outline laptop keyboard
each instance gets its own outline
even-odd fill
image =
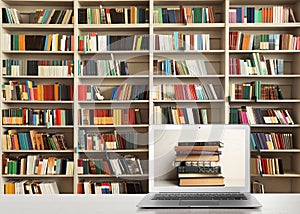
[[[240,193],[158,193],[160,194],[155,194],[152,200],[247,200],[247,198],[244,194]]]

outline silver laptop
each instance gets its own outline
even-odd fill
[[[262,206],[250,193],[250,128],[246,125],[233,125],[211,124],[209,125],[154,125],[150,127],[149,134],[149,194],[136,206],[142,208],[176,208],[191,207],[254,208]],[[190,153],[186,151],[190,148]]]

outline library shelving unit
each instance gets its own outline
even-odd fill
[[[76,194],[100,183],[139,182],[142,192],[148,192],[148,137],[151,126],[156,124],[189,123],[207,123],[230,124],[230,109],[244,106],[265,109],[287,109],[291,114],[294,124],[251,124],[251,133],[289,133],[293,135],[293,147],[289,149],[265,149],[250,151],[253,157],[281,158],[285,174],[265,175],[251,174],[251,178],[264,184],[265,192],[277,193],[281,192],[292,193],[300,192],[300,146],[299,142],[300,136],[299,114],[300,98],[298,94],[300,82],[299,64],[300,50],[233,50],[231,38],[232,32],[240,32],[244,34],[291,34],[296,36],[300,35],[300,0],[281,1],[277,0],[185,0],[181,1],[157,0],[102,0],[51,0],[47,1],[29,0],[1,0],[1,18],[7,7],[19,10],[11,19],[21,16],[24,22],[18,24],[0,20],[0,34],[1,44],[0,66],[8,70],[8,64],[12,62],[13,73],[1,72],[1,97],[6,97],[1,100],[1,139],[7,139],[8,134],[12,136],[33,131],[50,135],[55,134],[62,136],[66,146],[66,150],[41,150],[1,148],[0,194],[5,194],[4,183],[25,180],[56,181],[60,193]],[[69,160],[75,166],[71,174],[56,175],[18,174],[5,172],[3,165],[8,159],[12,161],[29,156],[38,156],[42,158],[54,157]],[[280,23],[232,23],[232,13],[235,8],[258,8],[281,6],[293,9],[296,22]],[[48,51],[15,49],[7,40],[16,41],[16,37],[10,35],[51,35],[57,34],[70,36],[73,49],[61,51],[44,48]],[[72,124],[64,125],[51,125],[55,123],[38,123],[17,125],[6,118],[25,108],[33,109],[35,113],[47,109],[72,109]],[[25,85],[31,82],[36,85],[70,86],[72,94],[69,99],[37,100],[23,98],[19,100],[7,92],[16,85]],[[232,73],[232,58],[246,60],[258,54],[266,59],[280,60],[284,68],[282,75],[271,74],[255,75]],[[280,85],[284,99],[271,100],[263,99],[232,99],[232,84],[246,84],[252,82],[259,82],[266,85]],[[91,170],[97,160],[132,158],[139,161],[143,173],[105,173]],[[28,22],[35,14],[37,9],[72,10],[69,21],[64,20],[63,24],[33,24]],[[60,64],[51,64],[51,68],[56,66],[60,73],[52,76],[31,72],[32,61],[47,61],[65,64],[66,68],[58,68]],[[179,16],[187,8],[202,8],[203,16],[194,19],[189,16]],[[109,144],[101,146],[99,138],[118,137],[126,143],[122,146]],[[110,13],[112,24],[105,24],[103,20],[97,17],[105,7]],[[127,14],[127,21],[116,19],[117,14]],[[193,91],[205,89],[206,94],[197,94],[193,98]],[[184,119],[175,120],[176,114],[183,115]],[[89,171],[82,169],[81,163],[85,163]],[[199,115],[198,120],[194,114],[195,108]],[[209,20],[205,24],[198,19]],[[169,17],[164,20],[160,14]],[[36,62],[35,66],[42,66]],[[141,16],[132,16],[136,13]],[[169,14],[167,8],[172,10]],[[186,17],[187,23],[183,21]]]
[[[284,68],[281,74],[260,73],[256,74],[251,73],[247,75],[231,73],[227,65],[228,75],[228,93],[232,88],[232,84],[238,84],[258,82],[262,85],[278,85],[282,91],[283,99],[265,99],[258,97],[254,100],[244,99],[232,99],[228,102],[231,108],[246,106],[253,108],[270,109],[287,109],[292,115],[295,124],[254,124],[250,124],[252,133],[290,133],[293,137],[293,147],[289,149],[263,149],[259,152],[255,149],[251,151],[251,157],[272,158],[277,158],[282,159],[283,164],[284,174],[271,173],[260,175],[256,173],[251,173],[251,180],[261,182],[264,186],[265,192],[270,193],[270,192],[277,193],[282,192],[291,193],[295,193],[299,192],[299,175],[300,171],[298,165],[300,156],[299,147],[299,96],[297,92],[299,89],[299,74],[298,70],[299,62],[299,50],[284,50],[285,48],[278,48],[267,50],[243,50],[240,47],[240,50],[228,50],[229,58],[250,59],[253,55],[258,54],[266,59],[282,59]],[[272,36],[272,34],[286,34],[299,35],[299,15],[300,1],[287,1],[283,2],[275,1],[246,1],[231,0],[229,3],[229,9],[246,6],[254,9],[265,8],[270,8],[274,6],[282,6],[286,8],[290,8],[294,11],[296,22],[283,23],[282,21],[273,19],[276,23],[231,23],[228,19],[229,32],[241,32],[245,34],[268,34]],[[285,42],[280,40],[280,46]]]

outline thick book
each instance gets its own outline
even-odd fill
[[[224,145],[224,143],[220,141],[203,141],[199,142],[178,142],[178,146],[214,146],[223,147]]]
[[[189,161],[206,162],[218,162],[219,160],[219,155],[213,154],[215,155],[184,155],[176,156],[175,161]]]
[[[224,186],[224,177],[218,176],[220,177],[212,177],[194,178],[180,178],[179,181],[179,186]]]

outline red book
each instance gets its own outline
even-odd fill
[[[72,102],[74,95],[74,85],[70,85],[70,99]]]
[[[107,161],[103,161],[103,163],[104,173],[108,175],[111,175],[111,172]]]
[[[193,100],[197,100],[197,96],[195,88],[195,85],[191,84],[189,86],[191,92],[192,98]]]
[[[56,116],[56,124],[53,125],[61,125],[62,124],[61,121],[61,109],[57,109],[55,110]]]
[[[78,183],[77,186],[77,194],[83,194],[83,183]]]
[[[78,85],[78,100],[81,101],[86,101],[87,97],[86,98],[87,90],[87,86],[85,85]]]
[[[74,35],[71,35],[71,51],[74,51]],[[83,44],[83,41],[82,42]]]
[[[78,159],[77,164],[78,162],[78,169],[77,167],[78,171],[77,169],[78,173],[79,174],[83,174],[83,159]]]
[[[129,109],[128,112],[129,120],[129,124],[135,124],[135,110],[133,109]]]

